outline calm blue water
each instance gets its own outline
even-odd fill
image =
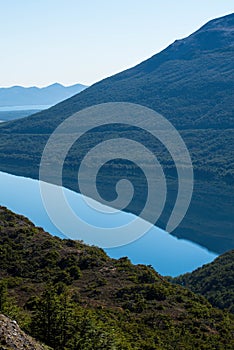
[[[36,110],[41,110],[46,109],[52,106],[50,105],[25,105],[21,106],[6,106],[0,107],[0,111],[5,111],[3,112],[10,111],[19,111]]]
[[[132,262],[136,264],[140,263],[152,265],[160,274],[174,276],[191,271],[204,264],[212,261],[217,255],[203,248],[188,241],[183,240],[179,240],[160,229],[154,226],[142,237],[136,241],[121,247],[105,249],[109,256],[116,258],[124,256],[128,256]],[[14,176],[9,174],[0,172],[0,204],[7,207],[14,212],[27,216],[35,225],[42,227],[47,231],[62,238],[66,236],[59,231],[51,221],[43,205],[40,193],[39,181],[21,177]],[[105,228],[123,225],[131,221],[135,216],[127,213],[121,212],[113,214],[102,214],[89,207],[84,200],[83,196],[69,190],[64,189],[67,200],[75,212],[79,213],[79,216],[90,224],[100,226]],[[66,234],[69,238],[69,222],[66,223],[67,230]],[[59,214],[63,217],[63,211]],[[85,237],[81,237],[85,242]],[[56,208],[58,207],[58,203],[56,203]]]

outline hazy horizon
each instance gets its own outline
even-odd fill
[[[72,84],[65,84],[55,81],[56,82],[52,82],[48,84],[39,86],[34,84],[34,85],[25,86],[23,85],[18,85],[4,86],[0,86],[0,89],[9,88],[17,87],[28,88],[37,88],[41,89],[49,87],[53,85],[57,85],[56,84],[60,85],[64,87],[71,87],[77,85],[81,85],[85,86],[89,87],[88,86],[79,82]]]
[[[90,85],[107,77],[134,66],[159,52],[176,40],[186,37],[210,20],[234,12],[234,6],[228,1],[208,0],[204,2],[200,0],[181,1],[173,3],[169,0],[159,3],[152,0],[134,2],[130,0],[121,0],[117,3],[111,3],[106,0],[96,2],[75,0],[57,0],[34,2],[10,0],[1,3],[0,26],[1,31],[4,35],[1,41],[1,78],[0,87],[20,86],[29,87],[33,86],[44,87],[56,82],[68,87],[77,83],[85,85]]]

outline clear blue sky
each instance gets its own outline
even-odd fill
[[[56,82],[68,85],[79,82],[89,85],[101,79],[133,66],[163,49],[175,40],[187,36],[209,20],[230,13],[234,12],[234,0],[228,0],[89,0],[0,0],[0,31],[1,35],[0,62],[0,87],[16,85],[30,86],[34,85],[43,86]]]

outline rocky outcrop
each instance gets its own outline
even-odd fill
[[[23,350],[45,350],[49,348],[45,346],[38,343],[32,338],[24,333],[20,328],[16,321],[12,320],[5,316],[1,314],[0,315],[0,350],[8,350],[12,349]]]

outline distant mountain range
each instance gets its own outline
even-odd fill
[[[187,38],[175,42],[166,49],[135,67],[103,80],[69,99],[62,102],[51,108],[19,121],[5,123],[0,126],[0,170],[16,174],[37,178],[42,151],[51,133],[63,120],[86,107],[105,102],[132,102],[154,109],[168,119],[178,129],[190,152],[194,168],[195,181],[193,198],[189,209],[183,221],[173,233],[178,237],[185,238],[198,243],[213,251],[220,253],[234,248],[233,224],[234,162],[233,148],[234,130],[233,108],[234,72],[234,13],[211,21]],[[82,158],[90,148],[105,139],[117,136],[143,140],[145,146],[154,150],[168,177],[168,196],[165,209],[156,225],[164,228],[175,202],[178,187],[176,169],[167,151],[159,144],[155,144],[148,135],[143,135],[133,128],[118,128],[114,126],[90,134],[71,149],[64,165],[64,185],[77,191],[77,171]],[[118,170],[115,164],[109,163],[101,174],[98,183],[100,193],[107,199],[116,194],[115,189],[116,182],[124,173],[134,185],[136,196],[126,210],[138,214],[145,197],[144,180],[136,168],[127,170],[126,164],[118,164]],[[58,182],[57,178],[51,178],[51,182]]]
[[[35,87],[29,87],[15,86],[7,88],[0,88],[0,107],[20,106],[41,105],[53,105],[74,95],[84,90],[87,86],[81,84],[77,84],[70,86],[66,87],[60,84],[56,83],[49,86],[41,88]]]

